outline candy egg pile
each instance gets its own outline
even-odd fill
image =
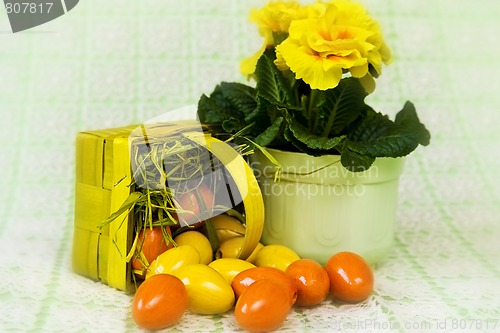
[[[245,228],[238,220],[230,216],[224,214],[212,219],[220,244],[219,249],[213,249],[208,239],[202,232],[195,230],[184,231],[174,238],[174,246],[165,246],[154,237],[146,235],[140,249],[150,264],[143,268],[144,274],[137,274],[139,285],[132,303],[132,317],[138,326],[147,329],[160,329],[175,325],[180,320],[185,311],[196,314],[222,314],[232,310],[236,321],[241,328],[253,332],[273,331],[281,326],[293,307],[308,307],[320,304],[329,296],[337,301],[353,303],[360,302],[368,298],[373,289],[374,278],[372,270],[362,257],[352,252],[342,252],[333,254],[324,267],[313,259],[301,258],[290,248],[280,245],[258,245],[253,253],[245,260],[236,258],[243,243]]]

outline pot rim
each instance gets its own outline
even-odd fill
[[[364,171],[358,172],[352,172],[343,167],[340,161],[340,155],[332,155],[312,156],[302,152],[294,152],[281,150],[273,148],[265,148],[280,165],[273,164],[263,153],[258,150],[251,157],[251,166],[257,177],[275,178],[277,172],[280,181],[297,182],[319,184],[342,184],[346,185],[382,183],[397,180],[404,170],[405,157],[395,158],[377,158],[370,168]]]

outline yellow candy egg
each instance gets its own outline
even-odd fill
[[[179,269],[185,265],[192,264],[200,264],[200,256],[198,250],[194,247],[190,245],[180,245],[180,246],[172,248],[161,254],[152,262],[147,271],[146,275],[146,279],[154,275],[159,274],[172,274]]]
[[[188,293],[188,311],[197,314],[221,314],[231,309],[235,302],[235,298],[233,290],[225,278],[214,269],[206,265],[200,264],[187,265],[176,271],[174,275],[178,277],[185,285]]]
[[[221,214],[211,218],[211,221],[213,226],[216,231],[219,242],[222,243],[228,239],[235,237],[240,237],[245,235],[246,230],[245,226],[242,225],[239,220],[233,217],[226,214]]]
[[[187,231],[178,235],[174,238],[174,242],[179,246],[184,245],[190,245],[196,248],[200,255],[200,263],[207,265],[213,260],[213,253],[211,245],[207,237],[203,234],[197,231]]]
[[[222,259],[217,259],[211,262],[208,266],[214,269],[225,278],[228,283],[231,284],[235,276],[239,273],[247,269],[257,267],[250,262],[239,259],[233,258],[220,258]]]
[[[219,249],[216,253],[216,259],[225,258],[237,258],[243,246],[244,237],[239,237],[234,237],[227,240],[222,243],[221,244]],[[245,260],[251,263],[254,263],[256,255],[263,246],[260,242],[258,244],[250,256]]]
[[[257,254],[255,260],[255,265],[261,267],[274,267],[279,269],[285,271],[288,266],[295,261],[300,259],[297,253],[291,249],[285,246],[281,245],[265,245]]]

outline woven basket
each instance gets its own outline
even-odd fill
[[[78,134],[76,142],[76,175],[73,256],[73,270],[77,273],[121,290],[128,291],[134,288],[129,255],[135,235],[133,215],[131,211],[126,212],[104,227],[100,226],[110,215],[118,210],[127,199],[134,187],[129,185],[133,182],[131,160],[136,143],[145,141],[164,142],[168,140],[177,140],[180,136],[204,148],[223,164],[227,173],[232,179],[240,195],[244,209],[246,231],[244,243],[239,257],[244,259],[250,255],[259,242],[263,230],[264,210],[262,196],[257,182],[252,171],[242,156],[228,144],[223,142],[200,130],[200,125],[196,122],[160,123],[148,126],[144,136],[144,125],[83,132]]]

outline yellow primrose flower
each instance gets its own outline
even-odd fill
[[[388,64],[392,61],[392,57],[390,50],[383,40],[382,31],[380,25],[368,15],[364,7],[348,0],[334,0],[330,2],[334,4],[338,11],[337,21],[336,24],[350,26],[358,26],[373,33],[367,40],[367,42],[375,46],[368,56],[368,62],[373,65],[379,76],[381,73],[382,63]]]
[[[343,74],[348,71],[355,77],[362,78],[366,82],[370,82],[369,65],[373,66],[377,74],[381,73],[382,63],[390,61],[390,53],[382,38],[381,30],[378,24],[366,14],[365,10],[361,5],[345,0],[334,0],[326,4],[319,1],[324,6],[324,14],[318,18],[298,20],[292,22],[289,29],[289,38],[276,47],[277,55],[276,66],[283,70],[288,68],[295,73],[297,79],[302,79],[314,89],[326,90],[337,86]]]
[[[255,9],[251,10],[249,19],[257,25],[259,29],[259,33],[266,39],[268,45],[274,45],[273,40],[273,33],[287,33],[291,23],[294,20],[305,18],[307,17],[308,13],[305,8],[295,1],[273,1],[266,4],[262,9]]]
[[[375,90],[375,81],[382,71],[382,67],[391,60],[391,54],[382,36],[381,28],[377,22],[368,15],[364,7],[353,0],[265,0],[271,2],[262,9],[253,10],[250,18],[258,27],[264,42],[256,54],[241,63],[242,72],[249,75],[256,85],[242,85],[237,82],[220,83],[209,96],[203,95],[199,100],[198,117],[202,122],[215,125],[229,136],[240,136],[265,147],[296,151],[315,156],[340,155],[343,167],[352,172],[366,171],[378,157],[405,156],[419,145],[429,145],[430,134],[418,118],[413,104],[408,101],[396,116],[396,120],[405,118],[405,122],[393,121],[366,104],[366,96]],[[371,135],[372,140],[365,142],[366,135]],[[300,6],[297,2],[304,3],[308,1],[309,5]]]
[[[264,42],[260,49],[252,56],[243,60],[240,66],[240,69],[243,74],[249,75],[254,72],[257,61],[267,48],[275,46],[275,41],[274,36],[279,33],[288,34],[288,30],[290,25],[293,20],[305,18],[309,15],[305,8],[295,1],[273,1],[275,2],[270,2],[260,9],[254,9],[251,11],[249,20],[257,24],[260,35],[264,37]]]

